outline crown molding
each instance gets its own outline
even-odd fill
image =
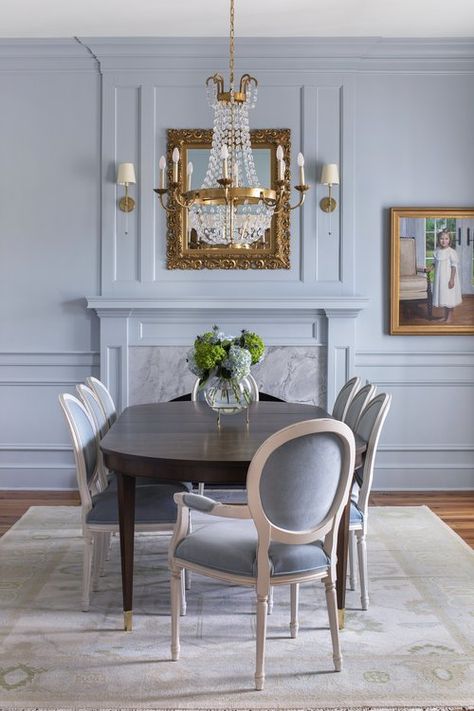
[[[377,37],[355,38],[302,37],[292,38],[279,37],[271,38],[245,37],[236,39],[237,66],[252,62],[252,69],[273,70],[377,72],[384,71],[449,73],[474,71],[474,38],[385,38]],[[215,62],[228,61],[228,39],[212,37],[137,38],[125,37],[83,37],[56,39],[0,39],[0,71],[97,71],[98,67],[101,72],[150,70],[155,71],[172,69],[185,71],[214,69]]]
[[[75,38],[67,38],[63,39],[0,39],[0,71],[58,71],[62,72],[79,71],[92,71],[97,72],[98,60],[92,55],[90,50]]]
[[[251,61],[253,69],[284,69],[343,71],[434,71],[438,72],[455,71],[474,71],[474,38],[383,38],[379,37],[353,38],[302,37],[296,38],[264,38],[246,37],[236,39],[236,55],[238,65]],[[157,69],[204,69],[214,62],[228,59],[228,38],[205,38],[188,37],[162,38],[90,38],[84,37],[79,40],[90,50],[100,63],[101,71]]]

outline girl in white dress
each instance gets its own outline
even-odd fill
[[[454,307],[462,303],[461,287],[459,275],[459,259],[456,250],[451,247],[451,236],[448,230],[444,229],[437,234],[437,238],[436,249],[434,253],[434,268],[435,270],[433,288],[433,306],[438,307],[444,307],[445,310],[444,321],[448,323],[452,321]]]

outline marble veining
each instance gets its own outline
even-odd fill
[[[252,373],[256,379],[260,390],[277,396],[288,401],[325,406],[326,400],[326,374],[327,348],[317,346],[301,347],[285,346],[269,346],[263,361],[252,368]],[[129,348],[129,396],[131,405],[149,402],[166,401],[191,390],[195,377],[187,368],[186,357],[187,348],[179,346],[141,346]]]

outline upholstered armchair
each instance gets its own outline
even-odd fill
[[[432,320],[432,296],[431,285],[426,268],[416,264],[416,247],[415,238],[400,238],[400,278],[399,299],[401,304],[408,305],[412,302],[414,304],[425,301],[427,305],[427,311],[428,319]]]

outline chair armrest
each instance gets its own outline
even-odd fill
[[[190,509],[206,513],[210,512],[216,504],[217,502],[211,498],[206,496],[192,493],[185,493],[182,497],[182,503]],[[175,494],[175,500],[177,504],[178,502]]]
[[[179,509],[183,507],[213,516],[243,519],[247,519],[251,518],[251,514],[247,505],[239,504],[223,504],[203,495],[183,492],[175,494],[174,499]]]

